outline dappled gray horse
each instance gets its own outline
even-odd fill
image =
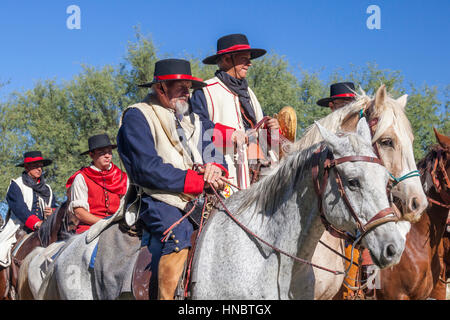
[[[222,210],[218,210],[211,216],[200,237],[194,257],[191,292],[193,299],[314,299],[314,273],[311,265],[299,262],[262,243],[252,235],[245,231]],[[285,251],[299,258],[310,261],[319,240],[325,229],[319,214],[319,204],[312,177],[313,156],[318,144],[306,150],[295,152],[285,159],[275,171],[249,189],[236,193],[224,203],[242,224],[264,240]],[[321,203],[326,220],[334,227],[357,237],[361,229],[356,223],[366,224],[389,206],[386,190],[388,179],[388,173],[382,165],[363,161],[338,163],[329,173]],[[361,243],[370,250],[373,260],[381,269],[398,263],[404,249],[405,241],[394,219],[374,228],[362,238]],[[362,156],[375,157],[371,144],[370,130],[364,118],[358,122],[356,133],[338,136],[317,124],[327,149],[332,152],[335,159],[351,156]],[[336,178],[339,172],[347,199],[357,218],[352,215],[339,190]],[[321,164],[326,159],[322,155]]]
[[[267,247],[245,232],[220,210],[212,214],[199,240],[194,261],[192,297],[196,299],[312,299],[314,292],[314,275],[310,265],[299,263]],[[317,196],[314,190],[311,175],[314,154],[319,144],[309,149],[291,155],[271,174],[249,189],[235,194],[226,201],[226,205],[233,213],[238,213],[237,218],[254,232],[277,247],[305,260],[310,260],[318,241],[324,230],[319,214]],[[355,161],[338,164],[329,173],[329,178],[325,186],[322,201],[325,217],[334,226],[357,236],[357,221],[364,225],[389,206],[386,191],[388,173],[384,167],[374,162]],[[93,274],[89,269],[89,264],[96,241],[87,242],[85,233],[71,238],[52,265],[39,291],[38,299],[96,299],[93,284]],[[370,140],[370,132],[366,122],[363,118],[357,125],[357,132],[343,136],[337,136],[318,125],[323,136],[325,149],[319,161],[322,165],[329,150],[336,159],[349,156],[375,157]],[[404,240],[394,222],[387,222],[373,229],[362,238],[362,244],[370,249],[376,263],[382,268],[398,262],[404,247]],[[336,181],[337,171],[342,179],[343,187],[357,218],[351,215],[349,209],[342,199]]]

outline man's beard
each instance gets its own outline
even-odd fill
[[[175,111],[177,116],[186,116],[189,110],[189,103],[184,100],[178,99],[175,103]]]

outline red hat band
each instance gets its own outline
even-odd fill
[[[249,50],[252,48],[249,45],[245,44],[238,44],[222,50],[218,51],[217,54],[224,54],[224,53],[236,51],[241,50]]]
[[[43,157],[28,157],[24,158],[24,163],[29,163],[38,161],[42,161],[44,160]]]
[[[172,74],[168,75],[154,76],[154,81],[174,80],[181,80],[198,81],[202,82],[203,80],[200,78],[193,77],[189,75],[181,74]]]
[[[343,93],[345,94],[340,94],[332,96],[331,98],[335,98],[346,97],[355,97],[355,94],[351,93]]]

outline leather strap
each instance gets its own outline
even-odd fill
[[[375,157],[363,156],[350,156],[334,159],[331,153],[328,150],[323,166],[324,170],[321,182],[319,179],[319,165],[322,152],[323,152],[320,146],[315,152],[313,156],[312,176],[314,189],[318,197],[318,206],[322,222],[328,232],[335,236],[346,240],[350,242],[354,242],[358,239],[362,239],[366,234],[376,227],[382,224],[393,221],[396,222],[401,218],[401,214],[393,203],[391,207],[381,210],[364,225],[358,217],[345,192],[341,177],[338,171],[335,172],[337,185],[341,196],[349,211],[356,223],[360,235],[356,238],[347,233],[336,228],[330,223],[328,222],[324,213],[322,202],[325,189],[329,175],[329,171],[337,165],[347,162],[352,162],[361,161],[383,165],[381,160]]]

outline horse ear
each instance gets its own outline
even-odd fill
[[[336,152],[341,144],[345,141],[345,139],[339,137],[335,134],[328,130],[317,122],[316,120],[315,122],[314,122],[318,129],[325,142],[332,152]]]
[[[386,87],[383,83],[378,90],[377,90],[375,98],[375,106],[376,110],[382,110],[382,109],[384,106],[384,102],[387,95],[386,88]]]
[[[365,116],[358,121],[356,133],[359,135],[366,141],[370,144],[372,139],[370,129],[367,122]]]
[[[406,94],[403,95],[397,99],[396,100],[402,108],[403,109],[405,109],[407,103],[407,99],[408,95]]]
[[[450,148],[450,137],[444,135],[439,133],[433,126],[433,128],[434,132],[437,140],[440,145],[444,148]]]

